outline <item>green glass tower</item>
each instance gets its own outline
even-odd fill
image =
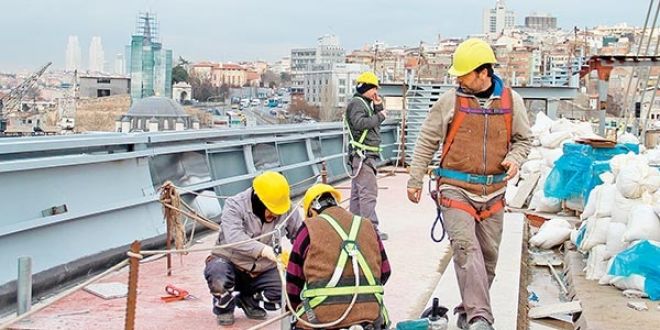
[[[130,65],[131,87],[131,97],[133,101],[150,96],[158,96],[171,98],[172,94],[171,74],[172,68],[172,51],[167,49],[163,49],[162,44],[158,41],[158,27],[157,20],[154,14],[146,13],[140,13],[138,17],[136,34],[132,36],[129,60]]]

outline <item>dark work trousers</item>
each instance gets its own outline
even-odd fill
[[[361,158],[354,154],[351,158],[352,176],[354,176],[351,182],[350,212],[359,216],[370,219],[373,224],[375,229],[379,232],[379,221],[376,212],[376,205],[378,193],[378,188],[376,172],[376,159],[371,156],[367,156],[364,160],[362,166],[360,167]]]
[[[204,274],[211,293],[213,296],[213,311],[216,315],[224,313],[233,312],[236,305],[233,293],[238,292],[243,297],[250,298],[253,303],[258,304],[256,297],[264,301],[267,306],[280,303],[282,290],[281,281],[276,268],[271,269],[253,277],[248,273],[236,267],[230,262],[222,258],[214,256],[209,256],[207,260]]]

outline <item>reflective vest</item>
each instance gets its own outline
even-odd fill
[[[505,186],[506,170],[501,164],[509,150],[512,132],[512,103],[511,92],[509,88],[504,88],[500,98],[492,100],[490,108],[482,108],[475,98],[457,95],[456,98],[454,115],[442,148],[440,167],[433,172],[439,179],[439,184],[448,184],[459,187],[478,195],[486,195],[496,191]]]
[[[352,133],[352,129],[350,125],[347,117],[347,113],[345,113],[344,118],[344,124],[347,128],[350,140],[349,143],[353,148],[362,152],[367,151],[376,153],[380,153],[383,149],[379,146],[371,146],[364,144],[364,142],[368,133],[368,129],[364,129],[361,134],[358,140],[355,139]],[[370,104],[360,97],[355,96],[354,99],[359,99],[363,103],[367,110],[369,116],[373,116],[373,110]]]
[[[375,230],[369,221],[337,207],[331,207],[318,217],[305,221],[310,237],[310,244],[303,268],[306,280],[301,296],[302,302],[298,308],[297,315],[303,319],[312,323],[325,323],[337,320],[347,308],[356,292],[359,294],[353,307],[345,319],[331,328],[340,328],[362,323],[372,323],[378,320],[389,324],[388,315],[383,303],[384,289],[380,281],[380,267],[381,263],[380,250]],[[358,274],[353,273],[353,257],[356,261],[358,266]],[[355,276],[359,276],[360,281],[359,286],[355,287]],[[306,328],[301,323],[297,327]]]

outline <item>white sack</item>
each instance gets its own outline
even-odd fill
[[[563,141],[567,140],[572,138],[572,133],[569,131],[560,131],[558,132],[541,135],[539,138],[541,145],[545,148],[553,149],[559,147]]]
[[[556,213],[561,210],[561,200],[556,198],[550,197],[545,197],[543,190],[542,188],[534,193],[532,198],[532,202],[530,202],[530,208],[534,207],[537,212]]]
[[[540,112],[538,113],[537,113],[535,122],[531,129],[532,134],[536,136],[539,136],[544,133],[549,133],[551,127],[553,123],[553,120],[548,117],[548,116],[541,112]]]
[[[621,290],[625,290],[632,289],[640,291],[645,292],[644,288],[645,286],[645,277],[637,274],[633,274],[629,276],[613,276],[610,280],[610,284],[616,287]]]
[[[594,246],[601,244],[605,244],[607,241],[607,235],[611,218],[590,218],[586,224],[587,228],[579,249],[584,252],[590,251]]]
[[[631,199],[625,198],[618,190],[615,192],[614,205],[615,205],[612,209],[612,221],[621,223],[626,224],[628,223],[628,217],[631,211],[634,206],[639,205],[643,203],[643,199]]]
[[[640,144],[640,142],[638,138],[634,135],[630,133],[624,133],[617,138],[617,143],[625,143],[636,144]]]
[[[660,241],[660,220],[651,206],[647,205],[638,205],[633,207],[629,215],[627,228],[623,236],[623,241],[630,242],[638,240],[649,240]]]
[[[627,227],[624,223],[610,222],[608,229],[607,237],[606,250],[604,258],[609,259],[615,255],[622,251],[627,247],[627,243],[622,239]]]
[[[563,154],[563,150],[561,148],[553,149],[544,148],[540,148],[539,150],[542,155],[544,160],[545,160],[547,166],[552,168],[554,165],[555,161],[559,159]]]
[[[592,248],[589,254],[587,262],[587,266],[586,279],[591,280],[598,280],[607,273],[607,262],[604,257],[605,256],[606,246],[603,244],[599,244]]]
[[[529,242],[534,246],[544,249],[549,249],[563,243],[569,238],[572,227],[565,219],[552,219],[544,223],[539,230],[539,232],[532,237]]]
[[[220,215],[222,210],[219,202],[217,198],[214,197],[218,196],[212,191],[209,190],[205,190],[200,193],[200,196],[195,197],[191,206],[199,213],[205,217],[209,219],[214,218]]]
[[[606,183],[604,183],[596,187],[590,192],[588,201],[584,208],[584,212],[580,216],[582,220],[593,216],[597,218],[606,217],[610,217],[612,214],[612,209],[615,203],[616,187],[612,182],[612,174],[608,172],[605,173],[601,174],[600,179]]]
[[[654,168],[649,167],[644,160],[638,159],[638,161],[628,163],[628,164],[621,169],[617,177],[616,184],[617,188],[624,197],[634,199],[640,198],[643,193],[646,192],[653,193],[657,191],[660,186],[660,173]]]

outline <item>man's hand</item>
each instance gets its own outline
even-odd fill
[[[421,197],[421,188],[407,188],[407,193],[408,199],[412,202],[416,204],[418,203]]]
[[[386,117],[387,119],[387,111],[384,109],[379,112],[379,113],[383,115],[385,119]]]
[[[262,250],[260,256],[264,258],[266,258],[274,262],[277,262],[277,258],[272,247],[267,245]]]
[[[518,166],[516,163],[509,161],[504,161],[500,164],[507,169],[507,175],[505,179],[506,182],[514,177],[515,177],[518,172]]]
[[[375,105],[379,105],[383,103],[383,99],[376,93],[375,93],[372,98],[372,102],[373,101]]]

